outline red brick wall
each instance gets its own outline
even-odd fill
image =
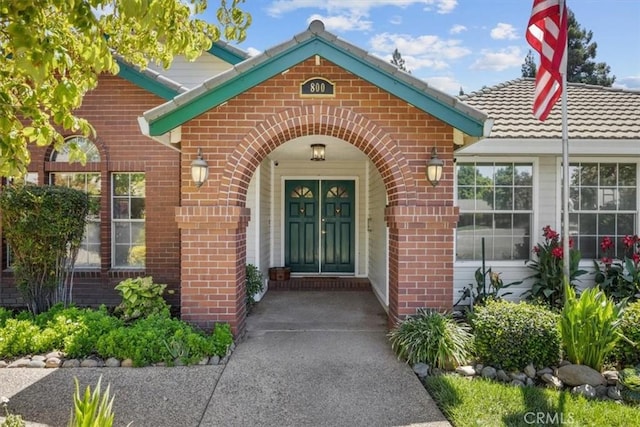
[[[179,204],[180,156],[178,152],[142,135],[136,119],[145,111],[160,104],[163,100],[121,78],[112,76],[101,76],[98,87],[85,97],[78,115],[89,120],[96,130],[96,138],[91,138],[100,150],[101,160],[99,165],[89,163],[84,167],[77,164],[59,164],[46,162],[51,152],[50,148],[33,148],[29,171],[38,173],[40,184],[48,182],[48,171],[100,171],[102,176],[101,201],[101,269],[89,272],[76,272],[73,298],[78,305],[116,305],[121,300],[113,287],[124,278],[151,274],[156,282],[168,284],[174,295],[168,295],[171,304],[177,307],[179,303],[180,252],[179,233],[175,219],[175,209]],[[111,268],[111,172],[144,172],[146,176],[146,269],[137,271],[115,270]],[[2,305],[21,306],[22,302],[14,286],[10,272],[4,271],[2,275],[0,301]]]
[[[453,232],[458,212],[453,206],[453,131],[451,127],[323,59],[319,67],[310,59],[188,122],[183,128],[182,206],[204,208],[196,214],[183,209],[178,222],[183,229],[197,227],[202,233],[197,237],[199,244],[217,242],[223,235],[233,242],[233,233],[239,240],[244,233],[243,212],[232,213],[231,206],[245,207],[247,189],[254,171],[267,154],[280,145],[299,136],[318,134],[338,137],[357,147],[371,159],[383,177],[389,198],[386,220],[390,228],[390,320],[414,313],[417,307],[426,306],[444,309],[451,307],[453,279]],[[236,242],[227,244],[224,263],[216,265],[207,264],[207,275],[218,279],[202,283],[200,254],[182,252],[182,292],[198,287],[198,312],[186,308],[192,304],[183,297],[182,308],[190,312],[189,320],[205,324],[217,319],[229,320],[229,309],[233,307],[233,298],[218,293],[219,288],[229,291],[243,287],[245,255]],[[307,99],[299,97],[300,83],[314,76],[323,76],[336,84],[336,98]],[[189,175],[189,163],[196,155],[198,148],[202,148],[210,169],[209,180],[199,189],[195,188]],[[426,179],[425,168],[433,146],[445,162],[443,179],[438,187],[433,188]],[[235,331],[241,331],[245,314],[238,309],[232,323]],[[220,230],[218,210],[225,211],[227,228]],[[187,244],[183,230],[183,244]],[[187,239],[196,241],[196,235]]]

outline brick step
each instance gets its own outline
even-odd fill
[[[346,291],[352,291],[371,290],[371,285],[368,278],[320,277],[293,277],[288,280],[269,280],[269,290],[280,291],[307,290]]]

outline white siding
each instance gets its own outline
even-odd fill
[[[268,272],[271,256],[271,243],[272,239],[271,230],[271,201],[273,184],[271,180],[272,169],[272,165],[270,161],[264,160],[256,174],[260,174],[259,205],[260,205],[259,220],[260,225],[259,228],[260,243],[259,248],[259,268],[265,278],[268,278]]]
[[[200,84],[206,80],[231,68],[232,65],[207,52],[192,62],[188,61],[182,56],[175,57],[170,69],[167,70],[158,65],[149,63],[148,68],[153,70],[170,79],[188,88],[192,88]]]
[[[247,264],[251,264],[259,266],[259,260],[257,250],[260,244],[260,238],[259,227],[260,223],[256,216],[259,211],[258,207],[259,195],[260,190],[258,186],[261,174],[261,168],[260,166],[251,179],[247,193],[246,203],[246,207],[250,209],[251,213],[251,217],[246,230],[246,260]]]
[[[368,239],[369,256],[368,265],[369,279],[373,289],[379,299],[384,305],[388,306],[388,279],[387,275],[388,271],[387,267],[388,263],[388,228],[386,224],[384,216],[386,204],[386,190],[381,176],[375,167],[371,164],[369,170],[369,185]]]

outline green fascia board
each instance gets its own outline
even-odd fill
[[[181,125],[215,106],[219,105],[282,72],[315,55],[319,55],[354,74],[452,126],[471,136],[483,136],[483,122],[463,114],[455,108],[427,95],[418,89],[373,66],[362,58],[342,49],[319,37],[313,37],[257,65],[253,68],[226,81],[199,97],[184,103],[165,115],[157,118],[149,123],[150,136],[159,136]]]
[[[120,69],[118,76],[166,100],[172,99],[180,93],[162,84],[137,70],[133,67],[119,60],[117,60]]]
[[[230,50],[218,45],[214,44],[208,51],[208,52],[222,60],[232,65],[235,65],[247,59],[247,57],[244,57]]]

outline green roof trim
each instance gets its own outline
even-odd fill
[[[186,92],[169,104],[159,107],[158,115],[148,120],[150,136],[159,136],[181,125],[214,107],[223,103],[280,73],[296,65],[313,56],[318,55],[399,98],[471,136],[483,136],[484,128],[484,120],[465,113],[464,107],[456,108],[456,99],[452,97],[449,104],[446,99],[440,99],[411,84],[410,80],[415,78],[399,77],[377,66],[368,54],[358,55],[357,50],[351,51],[318,35],[314,35],[305,40],[299,41],[271,57],[260,60],[256,57],[249,60],[257,62],[242,72],[235,68],[204,83],[203,87],[196,88],[197,92]]]
[[[222,60],[232,65],[235,65],[247,59],[247,56],[244,56],[235,51],[214,43],[208,52]]]
[[[168,87],[147,75],[141,72],[132,66],[120,60],[117,60],[120,70],[118,75],[128,81],[164,99],[169,100],[177,96],[179,92]]]

